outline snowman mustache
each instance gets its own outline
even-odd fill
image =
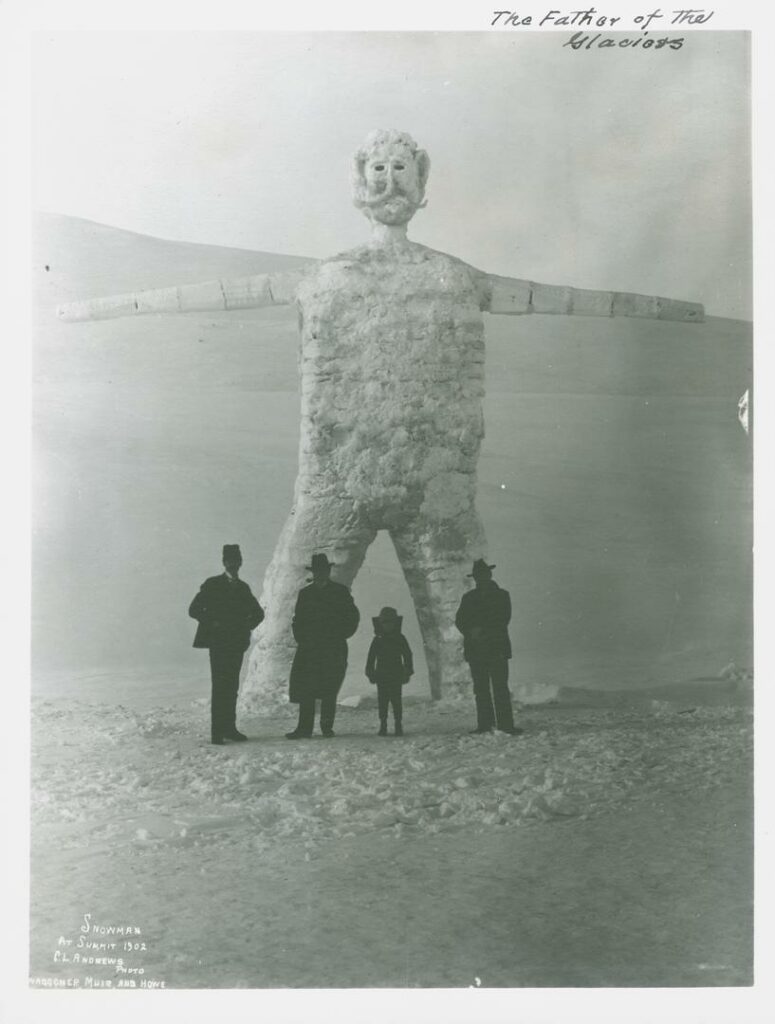
[[[407,205],[411,205],[416,209],[424,208],[427,204],[427,200],[418,202],[413,199],[404,191],[395,187],[391,187],[373,198],[361,198],[360,205],[371,208],[377,207],[387,203],[392,200],[397,199],[403,200]]]

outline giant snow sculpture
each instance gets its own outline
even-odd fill
[[[484,273],[453,257],[407,240],[407,224],[423,202],[430,160],[407,133],[378,130],[369,135],[353,160],[354,202],[372,223],[369,243],[299,271],[154,290],[64,305],[58,312],[63,320],[82,320],[146,313],[227,310],[297,302],[301,332],[301,422],[299,464],[293,506],[267,571],[260,601],[268,615],[251,654],[247,690],[274,695],[284,690],[294,649],[290,625],[297,592],[304,582],[311,552],[325,552],[337,564],[336,579],[351,585],[378,530],[388,530],[411,593],[423,639],[432,696],[441,696],[442,687],[467,682],[454,620],[462,580],[473,559],[486,555],[485,535],[475,507],[477,460],[483,435],[484,333],[482,314],[558,313],[571,315],[628,316],[699,322],[704,318],[702,305],[654,297],[544,285]]]

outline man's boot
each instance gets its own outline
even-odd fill
[[[484,692],[476,687],[474,692],[477,722],[477,728],[469,731],[473,734],[480,734],[492,732],[495,722],[495,716],[491,698],[489,692]]]
[[[285,734],[286,738],[291,740],[306,738],[310,738],[313,730],[315,713],[315,700],[306,700],[299,703],[299,714],[297,727],[294,731]]]
[[[333,728],[336,710],[336,695],[327,697],[321,701],[320,716],[320,727],[322,735],[327,738],[331,738],[335,736]]]

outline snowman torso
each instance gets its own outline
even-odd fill
[[[323,262],[297,289],[301,323],[300,363],[302,402],[300,480],[311,486],[328,480],[380,528],[421,509],[441,515],[467,502],[475,483],[476,462],[483,433],[484,335],[480,296],[475,270],[449,256],[408,242],[400,247],[356,249]]]

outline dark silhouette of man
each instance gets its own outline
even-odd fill
[[[488,565],[482,558],[474,561],[471,575],[475,582],[475,588],[464,594],[454,621],[464,640],[464,656],[469,665],[472,677],[477,715],[477,726],[473,733],[489,733],[496,727],[500,731],[513,735],[521,734],[524,730],[515,728],[508,682],[508,661],[512,654],[508,631],[511,614],[510,594],[498,586],[492,578],[493,565]]]
[[[243,557],[237,544],[228,544],[223,547],[224,574],[206,579],[189,607],[189,615],[199,622],[193,645],[197,648],[209,648],[212,686],[211,707],[211,743],[223,746],[226,739],[243,741],[248,738],[236,728],[236,708],[240,671],[245,650],[249,647],[251,631],[264,620],[264,612],[247,583],[238,578]]]
[[[325,554],[314,554],[307,569],[312,572],[312,582],[298,593],[291,629],[297,644],[289,680],[289,701],[300,704],[297,728],[285,736],[289,739],[309,738],[313,733],[316,700],[320,700],[320,726],[323,737],[332,737],[337,696],[343,682],[347,665],[347,641],[355,632],[361,618],[348,587],[330,579],[332,565]]]

